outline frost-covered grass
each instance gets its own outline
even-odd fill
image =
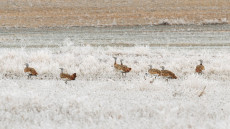
[[[211,48],[207,49],[199,48],[152,48],[143,46],[129,47],[102,47],[80,46],[73,46],[71,44],[53,49],[46,48],[40,49],[16,48],[12,49],[0,48],[0,128],[58,128],[62,129],[79,128],[148,128],[179,129],[189,128],[226,129],[230,128],[230,84],[230,65],[229,49],[223,48]],[[148,68],[148,64],[152,64],[154,68],[160,68],[163,64],[166,69],[173,71],[179,78],[176,80],[169,80],[168,82],[161,78],[155,79],[152,84],[149,77],[145,81],[143,77]],[[124,64],[132,68],[132,71],[125,77],[113,69],[114,55],[120,59],[124,59]],[[66,72],[71,73],[77,72],[77,79],[66,84],[59,79],[60,67],[64,68]],[[39,75],[28,80],[23,72],[24,67],[24,63],[28,63],[38,71]],[[198,59],[203,59],[206,70],[203,75],[198,75],[194,73],[195,66],[199,64]],[[203,95],[199,96],[205,86],[206,88]]]

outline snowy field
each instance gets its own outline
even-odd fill
[[[20,37],[20,44],[16,44],[16,39],[11,38],[10,34],[4,33],[5,35],[0,52],[0,129],[51,128],[65,129],[88,128],[99,129],[140,128],[151,129],[155,128],[170,129],[230,129],[230,68],[229,64],[230,60],[230,48],[218,46],[192,47],[153,47],[147,44],[135,44],[132,46],[98,46],[79,44],[72,38],[63,39],[57,46],[41,46],[37,47],[32,41],[37,41],[35,37],[28,37],[26,33],[24,40],[22,34],[16,34],[16,37]],[[173,71],[179,79],[166,81],[162,78],[153,79],[151,78],[144,79],[144,74],[148,71],[148,64],[152,64],[154,68],[159,68],[164,65],[166,69]],[[132,70],[126,77],[122,77],[120,73],[114,70],[113,65],[114,61],[113,56],[124,59],[124,64],[132,68]],[[67,73],[77,73],[77,79],[66,84],[59,77],[60,67],[64,68]],[[30,79],[27,78],[23,71],[25,62],[36,69],[39,75]],[[198,59],[203,59],[205,68],[204,75],[199,75],[195,74],[195,67],[199,64]],[[227,38],[213,39],[222,42],[227,42]],[[25,41],[25,45],[21,45],[22,40]],[[142,38],[143,43],[148,39]],[[199,35],[191,35],[197,37],[199,40]],[[12,46],[11,41],[17,45]],[[39,43],[43,42],[45,40],[39,40]],[[208,43],[213,42],[205,39]],[[203,90],[203,94],[199,96]],[[87,41],[82,39],[83,42]]]

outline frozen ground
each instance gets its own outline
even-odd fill
[[[115,46],[102,46],[76,45],[76,42],[66,39],[62,44],[56,47],[41,47],[43,48],[21,46],[19,47],[0,47],[0,128],[6,129],[43,128],[58,128],[62,129],[89,128],[105,129],[130,128],[137,128],[188,129],[230,129],[230,68],[229,64],[230,60],[230,51],[228,47],[150,47],[147,45],[137,45],[125,47]],[[178,80],[169,80],[168,82],[161,78],[157,78],[150,84],[151,78],[144,79],[144,74],[148,69],[148,64],[152,64],[154,68],[158,68],[163,65],[167,69],[172,71],[178,76]],[[124,59],[124,63],[133,69],[125,78],[113,68],[113,56],[116,56],[120,59]],[[60,67],[64,68],[66,72],[71,73],[76,72],[78,77],[75,81],[68,82],[68,85],[59,79]],[[24,67],[24,63],[28,63],[38,71],[39,75],[28,80],[23,72]],[[203,75],[198,75],[194,73],[195,66],[199,64],[198,59],[203,59],[206,70]],[[206,87],[203,94],[199,97],[205,86]]]
[[[228,62],[230,62],[229,49],[188,49],[152,48],[140,46],[126,48],[124,47],[92,47],[88,46],[70,47],[65,46],[54,50],[47,49],[29,50],[21,48],[9,49],[5,48],[0,50],[0,79],[0,104],[0,128],[104,128],[163,128],[167,129],[190,128],[229,128],[230,112],[230,74],[230,68]],[[149,83],[150,80],[144,80],[143,77],[148,68],[148,63],[157,68],[162,65],[175,73],[180,79],[167,81],[163,79],[156,79],[153,83]],[[112,56],[116,56],[125,60],[125,64],[134,69],[124,78],[112,68],[113,60]],[[76,80],[66,84],[58,78],[60,66],[64,68],[70,73],[76,72],[78,76]],[[39,76],[27,81],[23,71],[25,61],[38,70]],[[203,59],[206,69],[203,76],[194,74],[194,68],[198,63],[198,59]],[[198,96],[206,85],[206,89],[202,97]]]

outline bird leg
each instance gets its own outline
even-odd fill
[[[32,74],[28,74],[28,79],[30,79]]]
[[[167,83],[169,79],[167,76],[166,79]]]
[[[124,76],[124,73],[126,78],[126,72],[122,72],[122,76]]]
[[[202,72],[197,72],[198,75],[202,75],[204,73]]]

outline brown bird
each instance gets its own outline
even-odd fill
[[[166,77],[167,81],[169,79],[177,79],[176,75],[172,72],[168,70],[167,69],[166,71],[164,66],[161,66],[162,70],[161,71],[161,76]]]
[[[113,57],[115,60],[114,64],[114,68],[117,70],[122,70],[122,69],[121,65],[120,65],[116,63],[117,57]]]
[[[152,68],[152,65],[149,65],[150,69],[149,67],[148,73],[155,76],[155,79],[156,77],[161,75],[161,70],[155,69]]]
[[[123,61],[122,63],[123,59],[120,60],[121,64],[121,70],[122,76],[124,73],[126,77],[126,73],[130,72],[131,70],[131,68],[130,68],[125,65],[123,65]]]
[[[28,78],[31,78],[31,76],[37,76],[37,74],[38,74],[34,68],[29,67],[29,64],[27,63],[25,64],[26,66],[24,70],[24,72],[28,74],[28,76],[27,74]]]
[[[63,72],[63,68],[59,68],[61,69],[60,78],[65,80],[66,85],[67,83],[67,81],[75,80],[76,76],[77,78],[76,73],[74,73],[71,75],[64,73]]]
[[[202,71],[206,69],[205,68],[202,63],[203,63],[203,60],[198,60],[200,61],[200,65],[197,65],[195,71],[196,73],[201,74],[202,74]]]

